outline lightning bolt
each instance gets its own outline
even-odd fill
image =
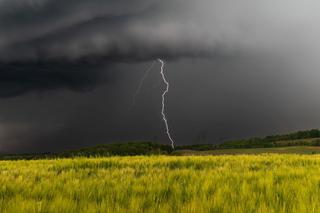
[[[133,106],[137,105],[136,104],[136,98],[140,92],[144,82],[147,77],[149,73],[152,69],[155,63],[155,60],[145,72],[135,92],[133,96],[132,105]]]
[[[162,108],[161,112],[163,119],[164,122],[166,127],[166,133],[168,137],[171,142],[171,145],[174,150],[175,148],[174,141],[171,136],[169,127],[165,112],[165,97],[166,95],[169,91],[169,83],[166,79],[164,72],[164,61],[159,58],[158,60],[161,64],[161,69],[160,73],[162,77],[163,81],[166,85],[166,88],[162,95]]]

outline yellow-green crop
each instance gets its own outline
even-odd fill
[[[275,155],[207,156],[198,156],[176,157],[169,156],[88,158],[24,161],[0,161],[0,212],[143,212],[257,212],[318,212],[320,208],[320,156],[316,155]]]

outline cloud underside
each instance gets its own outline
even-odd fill
[[[168,60],[184,57],[213,57],[236,54],[240,52],[268,51],[283,52],[292,52],[292,45],[301,51],[301,46],[311,46],[308,42],[317,36],[318,32],[313,26],[318,19],[318,3],[314,3],[312,9],[306,2],[300,3],[285,0],[271,3],[246,0],[239,4],[234,0],[222,1],[202,0],[198,1],[186,0],[138,0],[133,2],[128,0],[70,0],[66,1],[46,0],[1,0],[0,5],[0,97],[10,97],[20,95],[32,91],[39,91],[65,88],[80,91],[86,91],[96,85],[101,77],[101,66],[106,65],[111,70],[114,63],[147,61],[160,57]],[[302,36],[307,29],[306,24],[312,29],[308,41]]]

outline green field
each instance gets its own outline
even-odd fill
[[[320,208],[320,155],[290,155],[268,154],[264,155],[202,156],[159,156],[88,158],[45,160],[38,160],[0,161],[0,212],[318,212]]]

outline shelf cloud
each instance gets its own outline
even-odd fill
[[[138,0],[133,2],[128,0],[70,0],[66,1],[46,0],[1,0],[0,5],[0,74],[2,85],[8,86],[0,95],[2,97],[8,97],[32,90],[43,90],[59,88],[86,88],[90,85],[94,86],[99,75],[90,69],[85,70],[78,64],[100,64],[105,63],[111,65],[118,62],[126,62],[147,61],[159,57],[169,60],[185,57],[215,57],[255,51],[292,52],[308,44],[303,35],[308,32],[310,36],[316,38],[320,33],[313,27],[319,19],[318,11],[319,3],[312,1],[287,1],[289,0],[261,2],[246,0],[240,3],[234,0],[221,1],[203,0],[196,1],[188,0]],[[46,63],[50,65],[37,67],[33,65]],[[309,7],[309,3],[313,3],[313,7]],[[81,80],[85,76],[88,81]],[[79,72],[74,71],[79,68]]]

